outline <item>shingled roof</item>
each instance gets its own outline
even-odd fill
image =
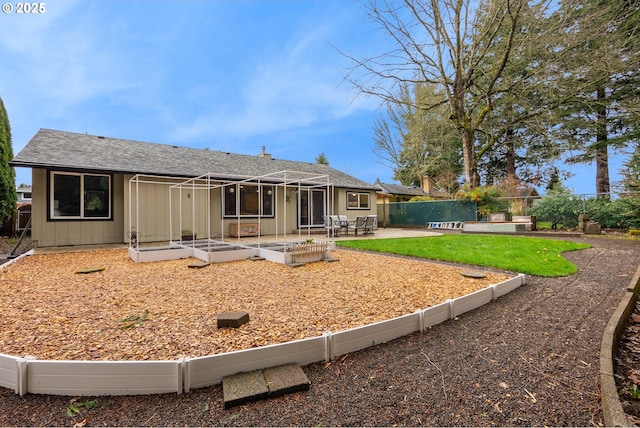
[[[218,179],[233,178],[240,176],[262,176],[282,171],[295,171],[328,176],[331,184],[338,187],[377,190],[378,186],[372,185],[325,165],[277,159],[266,156],[262,157],[229,153],[218,151],[136,141],[46,129],[40,129],[24,148],[18,153],[10,163],[13,167],[46,168],[65,170],[92,171],[184,177],[196,177],[208,174]]]
[[[381,188],[381,193],[391,195],[416,196],[429,196],[422,188],[415,186],[406,186],[398,184],[386,183],[378,183]]]

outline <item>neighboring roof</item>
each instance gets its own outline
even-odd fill
[[[422,188],[415,186],[407,186],[396,184],[382,183],[378,183],[381,189],[382,189],[380,193],[392,195],[420,196],[429,196]]]
[[[323,164],[283,160],[268,157],[234,154],[225,152],[143,142],[46,129],[40,129],[24,148],[15,156],[10,165],[16,167],[41,168],[138,174],[184,177],[196,177],[208,174],[212,177],[221,179],[242,176],[261,176],[282,171],[296,171],[329,176],[330,183],[338,187],[378,190],[378,186],[370,184]]]

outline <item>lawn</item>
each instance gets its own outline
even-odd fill
[[[516,236],[490,235],[470,235],[446,235],[430,237],[355,240],[338,242],[337,245],[344,247],[424,258],[428,259],[457,262],[474,265],[499,268],[514,272],[546,277],[566,276],[576,272],[578,268],[561,254],[568,251],[590,248],[588,244],[552,239]]]

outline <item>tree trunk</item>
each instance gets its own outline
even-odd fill
[[[465,178],[465,182],[472,187],[476,187],[480,185],[480,181],[477,166],[477,161],[475,153],[474,141],[472,133],[467,128],[460,128],[462,143],[463,158]]]
[[[607,121],[607,111],[605,102],[606,92],[604,87],[598,87],[597,92],[597,111],[596,152],[595,156],[596,166],[596,191],[598,197],[610,197],[610,185],[608,161],[608,144]]]
[[[514,133],[512,129],[508,129],[506,133],[506,175],[509,183],[516,183],[516,168],[515,164],[516,160],[515,147],[513,140],[513,135]]]

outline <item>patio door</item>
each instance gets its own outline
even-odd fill
[[[298,228],[311,227],[321,227],[325,224],[323,218],[326,212],[325,208],[326,192],[325,190],[313,189],[301,189],[298,201]]]

